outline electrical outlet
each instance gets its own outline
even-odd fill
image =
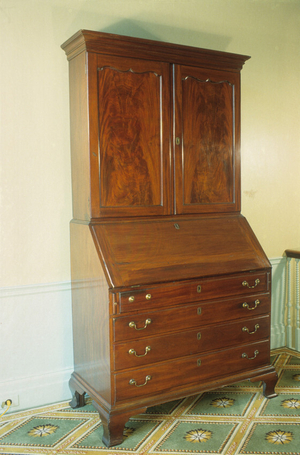
[[[8,393],[7,398],[5,398],[1,403],[1,407],[4,408],[6,407],[6,405],[5,403],[8,399],[12,401],[11,408],[14,407],[18,407],[19,405],[19,395],[9,394]]]

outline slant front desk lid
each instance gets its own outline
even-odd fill
[[[260,269],[271,266],[247,221],[241,214],[236,216],[213,216],[194,218],[177,218],[131,221],[111,221],[95,223],[91,223],[90,228],[110,286],[117,287],[173,281]]]

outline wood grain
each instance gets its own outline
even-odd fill
[[[86,393],[91,397],[102,421],[104,445],[112,446],[122,443],[125,421],[149,407],[248,379],[263,381],[265,396],[275,397],[276,372],[270,361],[271,266],[258,240],[246,220],[240,213],[240,69],[249,57],[245,56],[104,33],[81,30],[62,45],[69,59],[73,213],[71,240],[72,303],[74,344],[74,371],[70,380],[73,407],[84,406]]]
[[[184,329],[191,329],[198,326],[205,326],[214,323],[219,323],[223,321],[230,321],[247,318],[256,317],[270,312],[270,293],[264,293],[237,297],[233,297],[226,299],[214,300],[210,302],[200,302],[191,305],[185,303],[172,308],[165,307],[159,311],[150,310],[141,306],[140,311],[136,313],[114,318],[113,322],[114,334],[114,341],[120,341],[137,340]],[[128,325],[131,321],[135,322],[138,328],[144,327],[145,321],[150,318],[151,322],[144,331],[136,331]],[[258,299],[259,305],[254,304]],[[243,304],[247,304],[250,310]]]
[[[114,351],[115,369],[118,370],[143,366],[158,362],[166,361],[170,359],[174,359],[200,353],[223,349],[227,347],[240,345],[261,340],[264,337],[268,338],[268,330],[270,322],[268,315],[261,317],[241,320],[237,322],[228,322],[225,324],[215,324],[212,326],[202,326],[201,323],[198,327],[186,332],[182,331],[173,333],[156,337],[149,337],[135,341],[130,341],[123,343],[114,344]],[[250,334],[246,331],[242,331],[244,327],[248,328],[249,332],[255,332]],[[169,326],[167,323],[165,332],[168,332]],[[133,349],[136,353],[129,353]]]

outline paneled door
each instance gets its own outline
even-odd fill
[[[236,92],[239,88],[239,74],[235,73],[175,65],[174,70],[174,93],[175,105],[174,118],[175,122],[174,141],[175,167],[175,213],[180,214],[195,213],[228,212],[240,210],[239,154],[238,156],[239,140],[238,134],[239,108],[237,101]]]
[[[170,214],[170,174],[171,170],[170,159],[170,115],[169,111],[170,101],[169,65],[163,62],[156,62],[114,57],[98,56],[97,69],[97,87],[99,140],[100,216],[130,216],[161,215]]]

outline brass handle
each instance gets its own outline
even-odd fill
[[[146,294],[146,299],[149,300],[150,300],[152,296],[150,295],[152,294]]]
[[[245,287],[247,287],[251,289],[255,288],[260,282],[260,279],[256,279],[255,282],[256,283],[252,286],[251,287],[247,281],[243,281],[242,284]]]
[[[256,324],[255,326],[255,330],[251,332],[249,330],[246,326],[242,328],[243,333],[244,332],[248,332],[248,334],[252,334],[256,333],[256,332],[259,328],[259,324]]]
[[[144,327],[138,328],[137,327],[134,321],[132,321],[129,323],[129,327],[132,328],[134,328],[136,330],[141,330],[146,329],[147,326],[152,322],[150,318],[149,318],[147,319],[146,319]]]
[[[259,304],[260,304],[260,300],[256,299],[254,303],[255,305],[254,307],[250,308],[247,302],[244,302],[242,306],[244,307],[242,308],[247,308],[248,310],[252,310],[256,309]]]
[[[151,347],[150,346],[146,346],[145,351],[145,353],[140,355],[138,355],[134,349],[130,349],[128,352],[130,353],[128,354],[135,355],[137,357],[141,357],[146,356],[149,351],[151,351]]]
[[[145,379],[145,382],[142,384],[138,385],[136,381],[134,379],[130,379],[129,384],[131,385],[135,385],[137,387],[141,387],[146,385],[148,381],[150,381],[152,377],[149,375],[147,375]]]
[[[128,302],[132,302],[136,299],[135,298],[134,296],[130,296],[128,300],[130,301]]]
[[[259,351],[257,350],[255,350],[254,355],[253,357],[247,357],[249,356],[245,353],[242,354],[242,358],[247,358],[249,360],[255,359],[256,357],[259,353]]]

